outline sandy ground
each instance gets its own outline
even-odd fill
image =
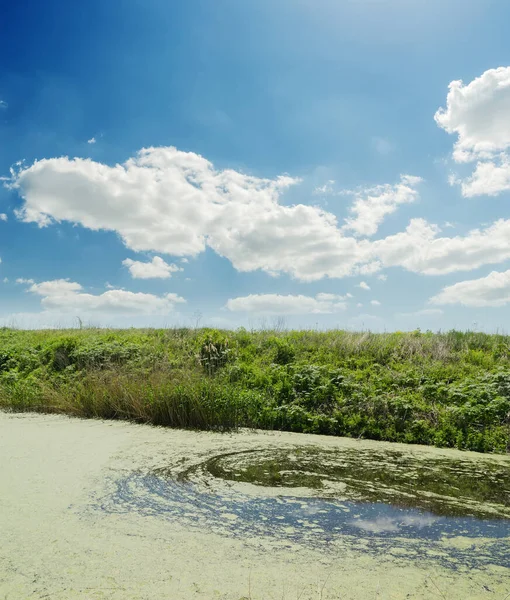
[[[389,554],[362,553],[344,540],[328,549],[249,535],[240,538],[206,528],[187,526],[186,519],[170,518],[157,512],[129,510],[129,503],[115,510],[117,484],[132,473],[199,463],[206,457],[229,451],[288,444],[361,445],[377,447],[377,443],[280,433],[246,432],[232,435],[178,431],[113,422],[89,421],[52,416],[0,414],[0,600],[13,600],[34,598],[65,599],[79,598],[170,600],[197,598],[238,600],[283,599],[435,599],[462,600],[483,598],[501,600],[510,592],[510,568],[486,563],[481,569],[449,568],[434,560],[433,549],[429,560],[410,560],[405,540]],[[461,537],[447,543],[475,549],[474,541]],[[449,452],[414,446],[409,452]],[[509,458],[493,458],[510,466]]]

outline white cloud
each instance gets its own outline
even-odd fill
[[[32,284],[29,291],[40,296],[47,297],[62,297],[76,294],[82,290],[82,286],[75,282],[71,282],[65,279],[60,279],[58,280],[54,280],[37,283],[31,280],[21,281],[21,283],[29,283],[32,281]]]
[[[435,116],[436,123],[448,133],[457,135],[457,141],[454,146],[453,159],[458,163],[477,162],[475,170],[471,176],[464,180],[456,174],[450,174],[449,181],[451,185],[460,184],[463,196],[470,197],[481,195],[489,195],[493,196],[510,189],[510,157],[506,152],[510,147],[510,67],[501,67],[496,69],[490,69],[466,85],[461,81],[452,81],[449,86],[446,108],[439,109]]]
[[[95,137],[93,137],[88,140],[87,139],[87,143],[93,145],[91,144],[96,144],[97,141]]]
[[[510,270],[503,272],[492,271],[488,276],[482,278],[460,282],[450,286],[445,287],[439,294],[431,298],[430,303],[439,305],[454,304],[459,304],[470,307],[496,307],[503,306],[510,303]]]
[[[35,283],[33,279],[17,278],[15,281],[16,284],[33,284]]]
[[[437,225],[432,225],[422,219],[413,219],[404,232],[373,242],[373,251],[381,260],[385,267],[400,266],[410,271],[430,275],[441,275],[458,271],[472,270],[486,264],[501,262],[510,258],[510,220],[501,219],[484,229],[474,229],[464,236],[446,237],[437,237],[440,230]]]
[[[371,305],[375,306],[379,306],[382,304],[377,300],[371,300]]]
[[[385,282],[387,279],[387,275],[385,274],[379,274],[377,277],[378,280]]]
[[[361,303],[357,303],[356,307],[357,306],[359,308],[363,307],[363,304]]]
[[[4,100],[0,100],[0,109],[6,109],[8,108],[8,104]]]
[[[380,185],[362,190],[355,193],[355,200],[349,212],[355,216],[347,218],[344,229],[353,230],[356,234],[364,236],[371,236],[375,234],[386,216],[395,212],[400,204],[415,202],[419,196],[416,187],[423,180],[419,177],[402,175],[399,183],[395,185]]]
[[[8,220],[8,216],[4,213],[0,213],[0,221],[6,221]]]
[[[464,197],[472,197],[482,195],[495,196],[504,191],[510,190],[510,157],[504,153],[496,162],[491,161],[485,162],[478,162],[472,175],[464,180],[460,179],[454,183],[460,183],[462,193]]]
[[[232,170],[216,171],[206,159],[193,153],[181,152],[174,148],[148,148],[122,165],[111,167],[86,159],[57,158],[41,160],[26,168],[22,166],[13,175],[11,187],[16,188],[24,199],[24,206],[16,213],[19,219],[45,226],[57,221],[71,221],[93,230],[111,230],[119,233],[127,247],[137,251],[152,251],[181,256],[196,256],[208,246],[231,261],[236,270],[247,272],[260,269],[270,274],[287,273],[302,280],[312,281],[326,277],[341,277],[351,274],[362,265],[367,267],[369,246],[343,234],[338,228],[335,216],[316,207],[301,204],[289,206],[281,205],[278,200],[284,190],[299,181],[288,176],[266,179],[245,175]]]
[[[28,291],[41,297],[41,305],[47,312],[72,312],[80,314],[98,313],[103,314],[111,313],[116,314],[138,314],[163,315],[172,312],[176,304],[185,302],[185,300],[177,295],[172,293],[160,296],[140,292],[136,293],[118,289],[114,289],[97,295],[84,292],[82,286],[78,283],[63,279],[34,283],[30,280],[20,280],[19,283],[31,284]]]
[[[324,185],[316,187],[313,192],[314,195],[332,195],[335,193],[334,190],[335,180],[328,180]]]
[[[357,288],[358,287],[364,290],[368,291],[371,289],[369,285],[364,281],[362,281],[358,284]]]
[[[346,309],[345,296],[323,293],[319,293],[314,297],[299,295],[257,294],[227,300],[226,308],[233,312],[244,312],[269,315],[274,314],[294,315],[299,314],[328,314],[338,312]]]
[[[166,279],[171,277],[172,273],[184,270],[183,269],[174,264],[167,264],[161,257],[155,256],[151,262],[146,263],[129,259],[125,259],[122,264],[128,268],[133,278],[140,279],[146,279],[157,278]]]
[[[435,115],[435,119],[438,125],[450,134],[458,134],[458,139],[454,148],[454,161],[459,162],[468,162],[478,159],[489,159],[498,153],[510,147],[510,67],[499,67],[501,68],[487,70],[483,74],[466,85],[460,80],[450,82],[446,108],[440,108]]]
[[[3,278],[3,283],[5,284],[9,283],[9,279],[6,277]]]
[[[118,231],[127,247],[137,251],[153,251],[180,256],[194,256],[204,251],[206,244],[230,260],[239,271],[262,269],[268,272],[286,271],[303,278],[318,279],[330,271],[331,251],[335,252],[334,262],[340,265],[335,270],[348,274],[358,260],[355,240],[344,240],[336,227],[336,217],[315,207],[302,205],[283,206],[278,203],[279,195],[298,180],[284,175],[272,180],[248,176],[232,170],[216,171],[206,159],[193,153],[180,152],[174,148],[148,148],[123,164],[111,167],[86,159],[59,158],[42,160],[13,174],[12,187],[17,188],[25,202],[17,217],[44,226],[56,221],[70,221],[91,229]],[[318,270],[325,254],[325,266]]]
[[[414,272],[434,275],[466,270],[510,259],[510,220],[502,219],[483,230],[475,230],[462,237],[439,237],[440,228],[422,219],[413,219],[405,231],[374,241],[347,236],[334,215],[314,206],[279,204],[281,193],[299,180],[284,176],[273,179],[261,179],[231,170],[217,171],[204,157],[170,148],[148,148],[123,164],[112,167],[86,159],[55,158],[38,161],[26,168],[21,164],[8,185],[18,190],[25,202],[17,214],[18,218],[44,226],[61,221],[77,223],[89,229],[114,231],[119,234],[127,247],[135,251],[149,251],[184,257],[197,255],[209,247],[230,261],[237,270],[245,272],[261,270],[272,275],[284,273],[303,281],[374,274],[386,267],[398,266]],[[410,180],[399,184],[412,187]]]

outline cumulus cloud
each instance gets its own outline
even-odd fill
[[[510,303],[510,270],[503,272],[492,271],[488,276],[482,278],[460,282],[450,286],[445,287],[439,294],[431,298],[430,302],[437,305],[458,304],[470,307],[499,307]]]
[[[454,159],[458,162],[468,162],[474,160],[491,158],[496,154],[510,147],[510,67],[502,67],[487,70],[482,75],[466,85],[460,80],[450,82],[447,98],[446,108],[440,108],[435,115],[435,119],[438,125],[450,134],[457,134],[458,138],[454,148]]]
[[[132,277],[138,279],[146,279],[157,278],[166,279],[171,277],[172,273],[182,271],[183,269],[174,264],[167,264],[161,257],[155,256],[152,261],[147,263],[133,260],[131,259],[125,259],[122,264],[128,268]]]
[[[88,144],[92,144],[91,145],[96,143],[96,141],[97,141],[95,137],[93,137],[88,140],[87,141]]]
[[[432,225],[422,219],[413,219],[405,231],[374,242],[374,252],[378,255],[385,266],[400,266],[410,271],[430,275],[441,275],[454,272],[471,270],[486,264],[496,263],[510,259],[510,245],[508,241],[510,234],[510,220],[501,219],[484,229],[474,229],[464,236],[446,237],[437,237],[440,230],[437,225]]]
[[[361,281],[358,285],[358,287],[364,290],[369,291],[371,289],[369,285],[364,281]]]
[[[347,305],[345,301],[348,297],[339,295],[325,293],[319,293],[314,297],[299,295],[257,294],[227,300],[226,308],[233,312],[243,312],[270,315],[277,315],[282,314],[286,315],[309,314],[328,314],[338,312],[346,309]]]
[[[0,100],[0,109],[6,109],[8,108],[8,104],[4,100]]]
[[[0,221],[6,221],[8,220],[8,216],[4,213],[0,213]]]
[[[136,293],[118,289],[110,290],[101,294],[92,294],[84,292],[81,284],[64,279],[60,279],[36,283],[31,280],[18,280],[19,283],[30,284],[28,291],[41,297],[41,305],[47,311],[54,312],[97,313],[104,314],[108,313],[121,314],[155,314],[163,315],[172,312],[176,304],[186,302],[182,297],[172,293],[161,296],[144,293]]]
[[[382,304],[377,300],[371,300],[371,302],[370,302],[372,306],[379,306]]]
[[[432,275],[470,269],[510,258],[510,220],[500,220],[483,230],[475,230],[463,237],[441,237],[439,227],[422,219],[413,219],[405,231],[374,241],[349,236],[334,215],[317,207],[302,204],[284,205],[280,202],[281,194],[298,180],[288,176],[264,179],[229,170],[218,171],[202,156],[164,147],[144,149],[123,164],[111,167],[88,159],[55,158],[38,161],[27,167],[19,165],[8,185],[18,191],[25,202],[17,214],[19,219],[45,226],[62,221],[75,223],[92,230],[105,230],[117,232],[127,247],[138,252],[146,251],[183,257],[196,256],[208,247],[229,260],[238,271],[246,272],[260,270],[272,275],[286,274],[303,281],[374,274],[386,267],[402,267],[411,271]],[[406,178],[398,185],[412,189],[418,180]]]
[[[434,116],[438,125],[450,134],[456,134],[457,138],[453,152],[453,159],[458,163],[478,162],[473,175],[466,180],[454,175],[450,176],[450,184],[460,183],[462,192],[465,197],[481,195],[496,195],[503,191],[510,189],[510,159],[506,151],[510,148],[510,66],[486,70],[481,76],[466,84],[459,80],[450,82],[446,108],[440,108]]]
[[[355,192],[355,199],[349,211],[353,216],[346,219],[345,229],[354,231],[357,235],[368,236],[374,235],[386,216],[397,211],[398,205],[415,202],[419,195],[415,187],[423,180],[419,177],[407,175],[402,175],[399,183],[395,185],[380,185]]]
[[[504,191],[510,190],[510,156],[504,154],[499,157],[498,161],[478,162],[474,171],[471,176],[465,179],[456,179],[454,183],[460,183],[463,197],[472,197],[482,195],[495,196]]]

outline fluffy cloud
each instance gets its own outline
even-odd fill
[[[423,180],[419,177],[403,175],[399,183],[395,185],[381,185],[366,189],[355,193],[355,200],[349,212],[355,216],[347,218],[344,229],[353,230],[356,234],[364,236],[371,236],[375,234],[386,216],[396,211],[399,205],[415,202],[419,196],[416,187]]]
[[[456,284],[446,287],[437,295],[430,299],[430,303],[439,305],[454,304],[459,304],[470,307],[496,307],[505,305],[510,303],[510,270],[503,272],[492,271],[488,276],[482,278],[460,282]]]
[[[268,217],[278,220],[278,206],[276,201],[280,192],[297,181],[289,177],[280,177],[275,180],[258,179],[229,170],[216,171],[210,162],[197,154],[181,152],[171,147],[144,149],[126,163],[112,167],[86,159],[70,159],[65,157],[38,161],[14,174],[12,186],[19,190],[26,203],[17,215],[23,220],[44,226],[52,222],[69,221],[93,230],[108,230],[118,232],[126,246],[136,251],[156,251],[180,256],[197,254],[204,251],[207,237],[212,247],[234,244],[238,228],[251,229],[242,214],[255,218],[258,224]]]
[[[157,278],[166,279],[171,277],[172,273],[184,270],[183,269],[174,264],[167,264],[161,257],[155,256],[151,262],[146,263],[129,259],[125,259],[122,264],[128,268],[133,278],[140,279],[146,279]]]
[[[379,306],[382,304],[377,300],[371,300],[371,302],[370,302],[372,306]]]
[[[24,198],[24,205],[17,212],[18,218],[44,226],[60,221],[76,223],[92,230],[117,231],[127,247],[135,251],[148,251],[180,256],[196,256],[208,246],[230,261],[239,272],[262,270],[272,275],[284,273],[304,281],[374,274],[383,268],[393,266],[431,275],[465,270],[510,259],[510,220],[501,220],[484,230],[476,230],[463,237],[439,237],[440,228],[421,219],[413,219],[405,231],[374,241],[348,236],[334,215],[315,206],[280,204],[280,197],[284,190],[299,181],[287,176],[266,180],[230,170],[218,171],[204,157],[170,148],[148,148],[123,164],[112,167],[86,159],[59,158],[42,160],[13,172],[10,184]],[[399,186],[410,187],[417,179],[404,179]]]
[[[88,140],[87,139],[87,143],[91,145],[95,144],[97,140],[95,139],[97,138],[93,137]]]
[[[287,315],[308,314],[328,314],[338,312],[346,309],[347,305],[345,301],[351,295],[343,296],[324,293],[320,293],[314,297],[298,295],[258,294],[229,299],[226,305],[227,309],[233,312],[243,312],[270,315],[276,315],[283,314]]]
[[[452,81],[449,86],[446,108],[439,109],[435,116],[436,123],[448,133],[457,135],[457,141],[454,146],[453,157],[456,162],[463,163],[478,161],[473,175],[465,181],[454,176],[451,183],[460,183],[463,195],[467,197],[478,195],[495,195],[510,188],[510,159],[506,152],[510,147],[510,66],[485,71],[482,75],[466,85],[461,81]]]
[[[464,180],[458,180],[461,186],[462,193],[464,197],[470,197],[482,195],[495,196],[504,191],[510,190],[510,157],[507,155],[502,155],[497,162],[491,161],[478,163],[472,175]],[[458,183],[456,179],[453,183]]]
[[[230,261],[238,271],[263,270],[271,274],[284,272],[303,280],[316,280],[326,276],[339,277],[351,274],[360,265],[368,262],[369,247],[353,238],[345,237],[337,226],[336,217],[316,207],[301,205],[285,206],[278,203],[281,193],[299,180],[287,176],[265,179],[250,176],[231,170],[217,171],[209,161],[199,155],[165,147],[144,149],[126,163],[112,167],[86,159],[55,158],[42,160],[13,173],[11,184],[24,199],[24,205],[17,213],[18,218],[44,226],[61,221],[71,221],[93,230],[118,231],[126,246],[136,251],[152,251],[181,256],[193,256],[203,252],[207,245]]]
[[[174,309],[175,304],[186,302],[183,298],[171,293],[161,296],[144,293],[136,293],[118,289],[110,290],[101,294],[95,295],[84,292],[82,286],[78,283],[63,279],[34,283],[29,280],[20,281],[30,285],[28,291],[41,297],[41,305],[46,311],[55,312],[73,312],[77,314],[85,313],[144,314],[168,314]]]
[[[371,289],[369,285],[364,281],[363,281],[359,283],[358,287],[364,290],[369,291]]]
[[[8,220],[8,216],[4,213],[0,213],[0,221],[6,221]]]
[[[454,159],[458,162],[466,162],[481,158],[486,159],[510,147],[510,67],[503,67],[485,71],[482,75],[466,85],[460,80],[450,82],[446,109],[440,107],[435,116],[437,124],[451,134],[457,134],[458,138],[454,150]]]
[[[431,275],[441,275],[458,271],[472,270],[486,264],[501,262],[510,258],[510,220],[501,219],[485,229],[474,229],[465,236],[439,237],[440,228],[421,219],[413,219],[405,231],[374,242],[373,251],[385,266],[399,266],[413,272]]]

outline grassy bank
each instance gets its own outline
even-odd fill
[[[510,448],[510,337],[472,332],[374,334],[370,333],[298,331],[287,332],[238,330],[233,333],[206,329],[23,331],[0,329],[0,408],[19,411],[60,412],[78,416],[123,419],[169,426],[207,428],[256,427],[434,445],[487,452],[507,452]]]

